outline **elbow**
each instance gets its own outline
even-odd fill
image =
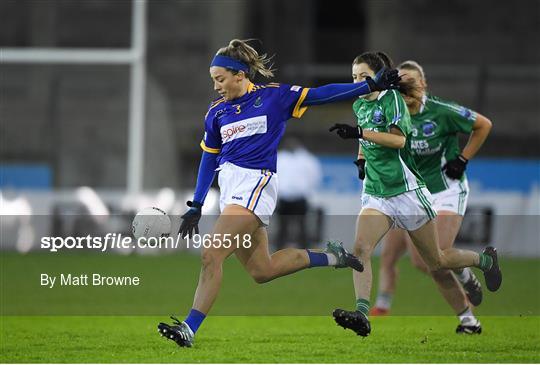
[[[486,128],[485,126],[487,132],[490,132],[492,128],[493,125],[490,119],[486,118],[485,119],[485,124]]]
[[[476,129],[481,129],[488,133],[491,131],[493,125],[491,121],[491,120],[484,116],[479,114],[477,117],[477,122],[478,128]]]
[[[491,130],[493,125],[490,119],[484,117],[483,116],[481,125],[483,129],[487,132],[491,132],[489,131]]]

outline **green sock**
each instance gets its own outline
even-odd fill
[[[480,254],[479,255],[479,268],[483,270],[484,271],[488,270],[492,267],[493,263],[493,261],[492,257],[486,254],[482,253]]]
[[[369,310],[370,306],[370,302],[368,300],[364,299],[357,299],[356,304],[356,310],[361,312],[367,317]]]

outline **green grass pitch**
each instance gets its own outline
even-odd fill
[[[177,314],[181,319],[190,307],[199,269],[198,258],[187,254],[160,256],[144,256],[41,254],[20,255],[1,252],[1,286],[0,359],[1,363],[36,362],[85,363],[190,362],[307,363],[422,362],[457,363],[461,362],[540,363],[540,260],[503,259],[504,283],[499,293],[485,293],[484,302],[476,311],[485,331],[481,335],[467,336],[454,334],[457,322],[430,279],[412,268],[406,258],[400,262],[400,278],[392,317],[372,318],[373,333],[367,338],[361,338],[336,326],[329,314],[334,307],[351,308],[354,302],[350,271],[321,268],[311,269],[262,285],[254,284],[235,259],[228,260],[225,265],[223,287],[212,312],[199,331],[194,348],[184,349],[160,337],[156,328],[157,322],[167,320],[167,314]],[[38,284],[41,271],[53,274],[94,272],[140,276],[142,284],[137,288],[94,288],[90,287],[45,289]]]

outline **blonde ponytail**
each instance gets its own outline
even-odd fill
[[[423,67],[417,62],[412,60],[409,60],[402,62],[397,68],[401,70],[402,69],[415,70],[420,74],[421,78],[427,81]]]
[[[254,80],[257,73],[266,78],[269,78],[274,76],[271,61],[271,57],[268,57],[267,54],[259,55],[257,51],[246,42],[252,41],[252,39],[242,40],[238,39],[234,39],[229,42],[229,45],[218,50],[217,55],[227,56],[245,63],[249,66],[249,75],[246,76],[251,80]]]

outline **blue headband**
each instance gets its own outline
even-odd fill
[[[235,70],[238,71],[242,71],[246,73],[248,73],[249,69],[249,66],[243,62],[237,60],[227,56],[220,55],[216,55],[213,59],[211,63],[211,66],[217,66]]]

